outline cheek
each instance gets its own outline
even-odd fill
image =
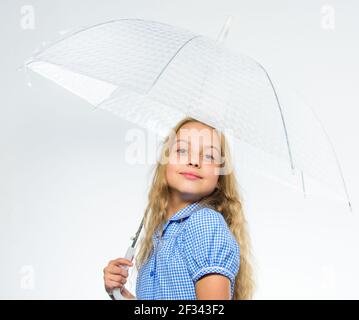
[[[207,181],[207,183],[215,185],[217,182],[219,177],[217,171],[216,167],[211,165],[209,166],[204,166],[203,169],[203,174]]]
[[[176,175],[177,171],[177,166],[173,164],[168,163],[167,165],[166,172],[167,180],[171,181],[172,178]]]

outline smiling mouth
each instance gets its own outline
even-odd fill
[[[194,174],[184,172],[179,174],[183,175],[186,178],[190,180],[193,180],[202,179],[202,177],[200,177]]]

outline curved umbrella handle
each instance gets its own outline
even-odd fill
[[[129,299],[124,297],[121,292],[121,289],[117,288],[115,288],[112,293],[115,300],[131,300]],[[131,246],[127,249],[126,253],[125,258],[131,261],[133,257],[135,252],[135,248]],[[120,267],[126,270],[127,270],[129,266],[125,265],[121,265]]]

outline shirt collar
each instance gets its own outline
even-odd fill
[[[199,201],[195,201],[197,202],[192,203],[181,209],[176,212],[169,220],[170,221],[177,221],[184,218],[189,216],[192,213],[198,208],[200,207],[200,205]]]
[[[185,218],[189,216],[194,212],[198,210],[203,207],[203,205],[200,201],[196,201],[196,202],[190,204],[183,208],[179,210],[164,224],[163,228],[163,232],[164,232],[171,221],[178,221]],[[159,229],[158,227],[154,234],[154,236],[159,236]]]

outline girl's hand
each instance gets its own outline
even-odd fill
[[[128,270],[121,268],[121,265],[127,265],[130,267],[134,265],[130,260],[123,258],[118,258],[110,261],[103,271],[104,273],[104,278],[105,288],[109,295],[112,293],[113,289],[118,288],[121,290],[123,297],[131,299],[136,298],[123,286],[127,281],[128,274]]]

